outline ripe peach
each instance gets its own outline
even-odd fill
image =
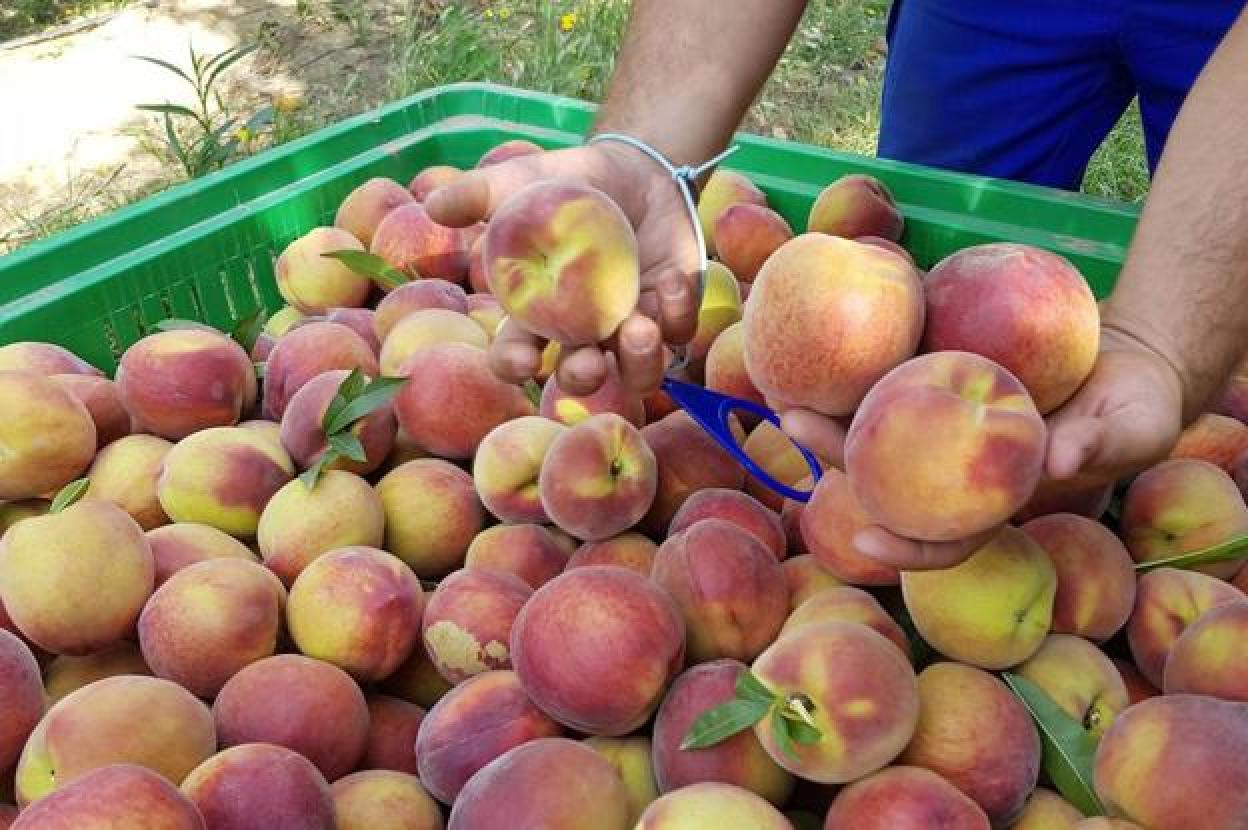
[[[872,628],[895,644],[909,660],[911,653],[910,645],[904,632],[875,597],[865,591],[855,587],[844,585],[823,589],[793,609],[785,620],[780,632],[780,637],[802,626],[837,620],[858,622]]]
[[[1234,474],[1235,462],[1248,448],[1248,425],[1234,418],[1206,412],[1184,429],[1170,453],[1170,458],[1189,458],[1207,461],[1220,467],[1229,474]]]
[[[866,174],[847,174],[830,183],[819,193],[809,212],[807,224],[808,231],[853,239],[865,236],[874,236],[896,242],[901,238],[904,227],[904,218],[890,189],[879,178]]]
[[[466,314],[480,326],[492,343],[507,315],[501,304],[491,293],[476,293],[468,295]],[[554,369],[554,358],[558,353],[558,343],[551,342],[543,351],[543,360],[542,367],[534,380],[542,383]]]
[[[628,532],[596,542],[587,542],[580,546],[567,561],[566,567],[570,568],[594,565],[616,565],[630,568],[645,576],[650,576],[657,551],[657,545],[646,536],[635,532]]]
[[[157,773],[135,764],[117,763],[92,770],[23,810],[10,827],[20,830],[111,830],[115,828],[143,828],[147,830],[206,830],[205,820],[193,803],[168,780]]]
[[[686,369],[694,380],[703,379],[705,359],[713,343],[724,330],[742,320],[742,301],[740,285],[732,272],[719,262],[711,262],[706,274],[695,334],[686,346],[686,353],[692,362]]]
[[[122,403],[116,384],[109,379],[89,374],[62,374],[50,376],[86,407],[95,425],[97,438],[97,447],[101,448],[131,432],[131,416]]]
[[[493,569],[467,568],[450,575],[442,581],[429,599],[420,628],[426,652],[438,670],[452,685],[462,683],[471,676],[490,670],[511,668],[510,648],[513,625],[517,615],[534,591],[517,576]]]
[[[787,547],[783,526],[778,515],[745,493],[725,488],[707,488],[693,493],[682,505],[673,518],[669,530],[669,536],[687,529],[695,523],[708,518],[718,518],[731,522],[756,538],[771,552],[777,561],[785,559]]]
[[[910,252],[897,242],[879,236],[869,235],[855,237],[854,240],[864,244],[869,244],[896,253],[914,264],[916,262]]]
[[[541,525],[525,523],[495,525],[480,532],[469,545],[463,566],[468,569],[486,569],[503,572],[513,575],[535,590],[562,572],[568,564],[569,556],[563,545],[550,528]]]
[[[299,753],[312,762],[330,782],[354,770],[367,747],[369,727],[369,713],[363,693],[346,672],[326,662],[295,654],[278,654],[250,664],[234,675],[222,688],[212,705],[221,747],[258,742],[273,743]]]
[[[1027,502],[1040,479],[1046,446],[1047,428],[1021,383],[1002,366],[969,352],[938,352],[919,356],[888,373],[865,397],[848,430],[843,454],[850,487],[867,514],[895,534],[925,541],[956,541],[1000,525]],[[934,423],[948,426],[935,437],[932,432]]]
[[[52,343],[28,341],[19,341],[0,346],[0,371],[15,370],[28,370],[44,376],[70,374],[81,374],[102,377],[104,373],[66,348]]]
[[[152,671],[145,661],[137,644],[130,641],[122,641],[114,645],[86,656],[77,657],[61,655],[51,660],[45,668],[43,682],[49,705],[57,702],[71,693],[97,680],[120,675],[152,676]]]
[[[629,811],[629,821],[635,823],[644,811],[659,795],[653,772],[651,739],[645,735],[618,738],[591,736],[583,741],[611,763],[623,781],[628,795]]]
[[[329,370],[308,380],[291,398],[281,419],[280,443],[301,470],[312,466],[328,448],[327,436],[322,426],[326,410],[349,373],[348,369]],[[380,467],[395,444],[396,424],[391,405],[385,404],[357,421],[349,430],[360,442],[366,459],[362,463],[339,455],[329,466],[330,470],[342,470],[360,475],[369,475]]]
[[[408,773],[414,776],[418,773],[414,748],[421,725],[426,715],[425,709],[418,705],[389,695],[373,692],[366,695],[370,724],[367,748],[358,766],[362,769],[382,769]]]
[[[657,708],[667,684],[684,663],[685,627],[681,614],[669,596],[654,583],[632,571],[614,566],[590,566],[571,569],[537,589],[514,620],[511,643],[511,659],[525,690],[538,707],[565,726],[591,735],[622,736],[640,727]]]
[[[749,434],[741,448],[752,460],[775,480],[805,492],[811,492],[813,488],[810,482],[812,471],[807,461],[787,434],[768,421],[761,421]],[[765,485],[751,474],[746,473],[745,491],[773,510],[780,511],[784,508],[785,497]],[[821,469],[826,471],[833,466],[824,459],[819,459]]]
[[[329,785],[319,770],[306,758],[284,747],[269,743],[255,742],[227,748],[207,759],[190,773],[182,784],[182,790],[196,805],[212,829],[237,830],[262,827],[268,830],[335,830],[335,820]]]
[[[515,321],[537,335],[570,346],[592,345],[609,337],[636,306],[640,290],[637,242],[631,225],[621,209],[606,195],[591,187],[566,180],[544,180],[531,183],[508,198],[493,215],[484,235],[482,256],[490,290]]]
[[[351,233],[366,247],[371,245],[375,231],[386,215],[396,208],[415,201],[409,191],[394,180],[381,177],[376,177],[366,181],[350,192],[340,205],[335,216],[334,225]]]
[[[89,484],[85,497],[110,501],[122,508],[146,531],[167,524],[169,520],[160,504],[157,494],[157,484],[165,458],[173,446],[169,441],[154,435],[136,434],[127,435],[100,449],[87,473]]]
[[[767,197],[745,174],[718,167],[711,175],[699,195],[697,210],[708,253],[716,255],[715,232],[717,221],[726,210],[739,203],[747,203],[767,207]]]
[[[379,355],[381,346],[380,340],[376,335],[374,323],[375,311],[369,308],[341,307],[330,308],[323,316],[315,318],[342,324],[355,332],[368,344],[374,355]]]
[[[773,252],[794,236],[792,228],[782,216],[765,206],[746,202],[728,206],[716,219],[713,230],[717,253],[720,260],[736,277],[745,282],[752,282],[760,267]]]
[[[557,421],[542,416],[524,416],[501,423],[484,436],[474,457],[472,470],[475,485],[485,507],[499,520],[507,522],[544,522],[548,520],[541,502],[538,480],[543,460],[551,444],[566,428]]]
[[[1010,830],[1073,830],[1084,817],[1082,812],[1052,790],[1045,787],[1036,787],[1028,799],[1023,810],[1010,827]]]
[[[1013,671],[1041,688],[1054,702],[1093,736],[1099,738],[1115,719],[1128,705],[1128,694],[1121,677],[1111,660],[1095,646],[1082,638],[1066,634],[1054,634],[1049,636],[1039,650]]]
[[[345,264],[323,254],[341,250],[364,251],[364,245],[351,233],[338,227],[315,227],[290,242],[275,261],[275,277],[278,290],[282,297],[289,305],[306,314],[322,314],[332,308],[362,306],[367,300],[373,284],[369,278],[355,272]]]
[[[810,553],[787,558],[781,565],[790,589],[790,611],[792,612],[807,600],[826,589],[839,586],[843,584],[832,572],[828,570]]]
[[[646,424],[643,401],[626,390],[620,377],[614,355],[608,352],[606,379],[596,391],[586,396],[573,396],[563,391],[559,385],[557,375],[551,374],[544,384],[539,404],[539,415],[571,427],[594,414],[613,413],[622,416],[639,429]]]
[[[746,789],[721,782],[707,781],[674,790],[658,798],[645,810],[636,826],[636,830],[707,830],[714,828],[748,827],[752,830],[790,830],[793,826],[783,814],[768,802]]]
[[[464,281],[468,268],[469,234],[463,229],[447,227],[432,221],[421,202],[411,201],[390,211],[377,227],[369,246],[370,253],[380,257],[413,280],[424,278],[437,278],[459,283]]]
[[[378,303],[373,321],[375,335],[380,341],[384,341],[397,323],[410,313],[420,310],[437,308],[467,314],[467,296],[461,286],[446,280],[436,279],[422,279],[403,284],[392,290]]]
[[[897,766],[879,772],[853,783],[838,793],[825,820],[824,830],[990,830],[989,818],[975,802],[935,772],[915,766]]]
[[[215,527],[189,522],[180,522],[153,529],[145,534],[153,555],[155,587],[159,587],[176,572],[194,563],[219,558],[233,558],[250,561],[259,561],[257,555],[243,543]]]
[[[1164,666],[1163,687],[1166,694],[1187,693],[1208,695],[1228,700],[1248,702],[1248,651],[1243,635],[1248,622],[1248,600],[1226,604],[1210,609],[1184,630],[1176,640]]]
[[[97,438],[95,425],[87,408],[55,380],[41,376],[29,370],[0,370],[0,444],[6,448],[0,459],[0,500],[9,501],[45,496],[58,490],[86,470],[96,452]]]
[[[896,568],[879,562],[859,552],[854,543],[854,538],[857,533],[875,524],[874,520],[864,509],[852,490],[848,476],[833,467],[826,469],[799,517],[799,528],[805,546],[820,564],[840,580],[850,585],[883,586],[900,584],[901,575]]]
[[[263,410],[265,417],[280,422],[292,397],[305,384],[322,373],[337,369],[358,369],[368,377],[378,376],[378,358],[366,340],[344,324],[325,321],[314,321],[298,326],[280,339],[266,362]]]
[[[489,338],[479,325],[464,313],[441,308],[428,308],[410,312],[394,324],[382,345],[380,361],[381,372],[388,376],[397,376],[403,363],[418,350],[434,345],[448,343],[458,343],[483,349],[489,347]]]
[[[705,387],[710,390],[762,404],[765,400],[750,378],[745,366],[744,357],[744,323],[737,321],[721,331],[711,344],[706,354],[704,372]]]
[[[443,819],[441,810],[415,775],[386,770],[364,770],[347,776],[333,783],[331,787],[338,830],[443,830]]]
[[[460,168],[450,165],[439,164],[425,167],[412,178],[408,185],[408,189],[416,201],[423,202],[432,191],[451,183],[462,176],[463,172]]]
[[[15,635],[0,628],[0,774],[5,774],[13,768],[27,739],[44,714],[44,691],[39,665],[28,647]]]
[[[642,523],[642,530],[659,539],[665,533],[676,513],[690,495],[705,488],[741,489],[744,479],[744,471],[740,464],[709,435],[682,409],[647,425],[640,434],[654,454],[657,470],[657,485],[652,504]]]
[[[439,578],[462,566],[467,549],[484,524],[484,512],[476,494],[471,476],[460,468],[440,459],[416,459],[395,467],[375,485],[385,513],[385,539],[382,548],[404,560],[420,578]]]

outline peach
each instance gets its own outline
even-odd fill
[[[166,515],[175,522],[193,522],[210,525],[239,538],[255,537],[263,510],[275,493],[291,480],[296,470],[287,453],[257,431],[236,427],[215,427],[195,433],[181,440],[167,453],[157,487],[158,499]]]
[[[75,504],[58,513],[22,520],[0,538],[0,597],[7,614],[26,639],[45,650],[56,654],[86,655],[116,643],[133,632],[137,618],[154,587],[154,564],[151,551],[141,529],[127,513],[109,502],[90,499]]]
[[[1192,694],[1173,694],[1148,699],[1126,709],[1102,737],[1095,757],[1095,788],[1110,815],[1125,818],[1149,828],[1200,828],[1204,830],[1234,830],[1248,813],[1248,769],[1241,762],[1248,750],[1248,705]]]
[[[538,480],[543,460],[551,444],[567,429],[557,421],[542,416],[522,416],[498,425],[484,436],[474,457],[472,471],[475,485],[485,507],[499,520],[507,522],[544,522],[548,520],[541,502]]]
[[[414,775],[418,773],[414,748],[420,728],[426,715],[426,710],[420,706],[401,699],[384,694],[372,692],[366,695],[370,724],[367,748],[359,764],[360,769],[390,770]]]
[[[1129,704],[1134,704],[1144,699],[1160,695],[1161,691],[1150,683],[1133,663],[1128,660],[1120,658],[1112,658],[1111,662],[1115,665],[1123,681],[1127,691]]]
[[[645,576],[650,576],[657,551],[657,545],[646,536],[635,532],[628,532],[596,542],[587,542],[580,546],[567,561],[566,567],[570,568],[594,565],[614,565],[630,568]]]
[[[1138,475],[1131,483],[1124,498],[1120,520],[1121,533],[1131,556],[1138,562],[1149,562],[1203,549],[1248,533],[1248,508],[1233,479],[1224,471],[1210,462],[1193,459],[1175,459],[1162,462]],[[1198,566],[1195,570],[1228,580],[1243,566],[1242,560]]]
[[[731,522],[752,535],[770,551],[778,562],[786,557],[787,545],[784,530],[778,515],[745,493],[725,488],[706,488],[693,493],[682,505],[673,518],[669,530],[670,536],[683,531],[697,522],[709,518],[718,518]]]
[[[904,218],[892,192],[881,180],[868,174],[847,174],[830,183],[820,192],[808,213],[807,231],[853,239],[866,236],[874,236],[896,242],[901,238],[904,228]]]
[[[459,283],[468,275],[468,252],[472,241],[467,230],[440,225],[431,220],[422,203],[412,200],[391,210],[377,226],[369,246],[369,252],[381,258],[413,280],[424,278],[437,278]]]
[[[883,527],[899,535],[925,541],[953,541],[1000,526],[1028,501],[1041,478],[1048,429],[1022,385],[1008,370],[986,358],[967,352],[938,352],[918,356],[888,373],[865,397],[847,432],[844,449],[845,467],[851,489],[867,514]]]
[[[853,783],[838,793],[825,819],[824,830],[987,830],[991,827],[989,817],[974,801],[937,773],[916,766],[897,766],[882,771]]]
[[[47,710],[25,745],[17,768],[16,787],[19,805],[27,805],[67,785],[91,771],[115,763],[134,763],[159,773],[175,785],[216,750],[216,736],[209,708],[187,691],[169,680],[139,676],[119,676],[98,680],[66,696]]]
[[[301,655],[278,654],[250,664],[231,677],[222,688],[212,705],[221,747],[258,742],[272,743],[299,753],[312,762],[331,783],[355,769],[368,745],[369,713],[363,693],[347,673],[331,664]]]
[[[1028,798],[1023,810],[1010,826],[1010,830],[1073,830],[1084,817],[1082,812],[1052,790],[1045,787],[1037,787]]]
[[[733,523],[717,518],[705,518],[671,535],[657,550],[651,578],[670,595],[685,618],[688,658],[694,663],[726,657],[747,661],[754,659],[776,639],[788,613],[790,597],[780,565],[759,539]]]
[[[0,535],[22,519],[45,515],[49,512],[51,504],[50,499],[25,499],[20,501],[8,502],[0,502]]]
[[[314,319],[337,323],[346,326],[355,332],[368,344],[374,355],[380,355],[380,341],[375,332],[374,321],[375,311],[369,308],[347,307],[336,307],[328,310],[325,314]]]
[[[696,491],[707,488],[741,489],[744,479],[744,471],[740,464],[708,434],[682,409],[647,425],[640,433],[653,453],[657,468],[657,484],[652,505],[642,521],[642,529],[654,538],[661,538],[685,500]]]
[[[437,799],[449,805],[455,801],[466,783],[483,767],[516,746],[538,739],[561,736],[564,730],[540,710],[529,700],[514,672],[506,670],[489,670],[469,678],[452,689],[430,710],[415,742],[415,752],[421,781]]]
[[[1171,451],[1169,458],[1189,458],[1207,461],[1220,467],[1229,474],[1234,474],[1235,462],[1248,448],[1248,425],[1232,417],[1205,412],[1183,430]]]
[[[410,774],[386,770],[366,770],[351,774],[333,783],[331,790],[338,830],[443,830],[443,817],[440,809],[417,777]]]
[[[837,620],[859,622],[875,630],[893,642],[909,660],[911,653],[910,644],[903,630],[874,596],[856,587],[844,585],[823,589],[793,609],[785,620],[780,632],[780,637],[802,626]]]
[[[921,282],[914,266],[892,253],[846,239],[807,232],[785,243],[767,260],[755,280],[744,313],[744,349],[746,369],[758,390],[782,407],[801,406],[834,416],[851,414],[871,387],[886,373],[916,353],[922,331],[924,314]]]
[[[208,826],[197,808],[175,785],[157,773],[135,764],[117,763],[92,770],[22,811],[11,826],[20,830],[113,830],[117,828],[143,828],[147,830],[205,830]]]
[[[152,676],[152,671],[145,661],[138,645],[129,641],[122,641],[112,646],[85,656],[57,656],[44,669],[43,683],[49,704],[54,704],[71,693],[98,680],[119,675],[131,675]]]
[[[1142,575],[1138,580],[1136,604],[1126,626],[1126,633],[1132,657],[1141,674],[1155,687],[1163,688],[1164,668],[1175,642],[1187,627],[1215,606],[1243,601],[1245,595],[1235,587],[1223,581],[1199,572],[1169,568],[1160,568]]]
[[[705,356],[704,379],[706,388],[731,396],[763,404],[763,396],[754,385],[746,369],[744,359],[744,325],[740,320],[722,330],[711,344]]]
[[[472,245],[469,251],[468,286],[474,294],[488,294],[490,290],[484,267],[483,250],[484,233]]]
[[[781,564],[790,590],[790,613],[806,601],[826,589],[837,587],[843,584],[832,572],[828,570],[811,554],[803,554],[785,559]]]
[[[1094,295],[1079,271],[1065,257],[1030,245],[1002,242],[969,246],[948,256],[933,267],[923,282],[927,304],[923,351],[966,351],[979,354],[1003,366],[1025,386],[1041,415],[1052,411],[1069,399],[1089,375],[1098,354],[1100,326],[1099,313]]]
[[[813,488],[808,481],[812,476],[812,471],[807,461],[787,434],[768,421],[761,421],[749,434],[741,448],[752,460],[774,479],[804,492],[811,492]],[[752,474],[746,473],[745,491],[773,510],[782,511],[786,497],[765,485]],[[820,468],[826,472],[832,465],[825,459],[820,459]]]
[[[86,407],[95,425],[97,438],[97,447],[102,447],[131,433],[131,416],[122,403],[116,384],[109,379],[89,374],[62,374],[50,376]]]
[[[766,207],[768,198],[745,174],[718,167],[707,180],[699,195],[697,210],[708,253],[715,255],[717,251],[715,236],[717,221],[728,208],[741,203],[746,203]]]
[[[527,155],[538,154],[545,151],[541,146],[531,141],[523,139],[512,139],[496,145],[481,156],[476,165],[477,169],[501,163],[505,161]]]
[[[653,732],[653,756],[655,776],[660,792],[667,793],[699,782],[718,781],[747,789],[777,806],[784,806],[794,789],[794,778],[765,752],[756,735],[750,730],[742,731],[713,746],[688,750],[680,748],[694,722],[706,711],[732,700],[737,680],[747,666],[736,660],[724,657],[691,667],[674,680],[657,712]]]
[[[605,194],[587,185],[559,179],[533,182],[510,196],[494,213],[484,235],[482,257],[490,290],[513,320],[536,335],[570,346],[592,345],[606,339],[636,307],[640,294],[638,245],[633,230],[622,210]]]
[[[703,379],[706,356],[713,343],[724,330],[742,320],[742,301],[740,285],[731,271],[720,262],[710,262],[706,275],[694,338],[686,345],[686,353],[692,362],[690,371],[694,380]]]
[[[671,598],[656,584],[634,572],[615,566],[588,566],[569,570],[537,589],[517,615],[512,628],[511,659],[526,692],[539,708],[567,727],[592,735],[617,736],[628,734],[644,724],[657,707],[668,684],[685,662],[685,621]]]
[[[534,408],[521,387],[499,380],[491,371],[488,355],[483,349],[460,343],[443,343],[416,350],[400,367],[399,376],[419,378],[418,382],[404,384],[392,403],[399,425],[420,447],[437,456],[450,459],[467,459],[473,456],[486,434],[502,423],[516,417],[535,414]]]
[[[0,346],[0,371],[15,370],[28,370],[44,376],[71,374],[93,375],[101,378],[104,373],[66,348],[52,343],[28,341],[19,341]]]
[[[427,309],[442,309],[462,313],[468,313],[467,296],[461,286],[446,280],[438,279],[422,279],[403,284],[392,290],[381,299],[377,306],[373,322],[374,334],[380,341],[384,341],[397,323],[412,312]]]
[[[748,827],[752,830],[790,830],[793,826],[782,813],[766,801],[748,790],[730,784],[714,781],[707,781],[694,784],[669,792],[652,802],[642,815],[635,830],[709,830],[713,828]]]
[[[611,763],[624,783],[628,794],[629,809],[629,821],[635,823],[644,811],[659,795],[653,771],[651,740],[647,735],[620,738],[592,737],[586,738],[584,742]]]
[[[1096,642],[1106,641],[1124,626],[1135,603],[1136,591],[1136,576],[1130,555],[1116,535],[1100,522],[1068,513],[1058,513],[1033,519],[1022,526],[1022,530],[1042,547],[1054,564],[1057,576],[1057,588],[1054,600],[1052,631],[1081,636]]]
[[[167,525],[148,531],[146,535],[153,557],[155,586],[159,586],[179,570],[197,562],[220,558],[232,558],[250,561],[260,561],[255,553],[243,543],[226,533],[208,525],[186,522]]]
[[[281,419],[280,432],[280,444],[299,468],[306,469],[316,463],[329,446],[323,426],[325,413],[343,382],[350,374],[348,370],[340,369],[325,372],[312,378],[293,395]],[[365,459],[362,463],[340,455],[328,465],[328,469],[342,470],[360,475],[369,475],[380,467],[394,446],[397,427],[391,406],[387,403],[361,418],[349,430],[359,441],[364,451]]]
[[[471,476],[460,468],[440,459],[417,459],[398,465],[374,485],[385,513],[385,536],[383,548],[403,560],[420,578],[439,578],[462,566],[468,547],[483,527],[484,512],[476,494]]]
[[[385,514],[381,498],[365,479],[346,471],[327,470],[311,489],[300,479],[293,479],[274,493],[261,515],[257,529],[257,542],[264,562],[289,587],[302,571],[329,551],[350,546],[381,547],[384,539]]]
[[[420,707],[427,710],[437,703],[452,687],[440,673],[429,658],[422,642],[417,644],[409,658],[378,686],[381,692]],[[425,591],[426,605],[432,591]]]
[[[716,250],[720,261],[738,278],[745,282],[751,282],[767,258],[782,245],[794,236],[792,228],[781,215],[764,206],[747,202],[729,205],[717,218],[713,228]]]
[[[322,774],[309,760],[286,748],[272,744],[257,742],[227,748],[209,758],[191,772],[182,784],[182,792],[192,800],[204,816],[211,830],[248,830],[252,828],[271,830],[335,830],[336,825],[329,785]]]
[[[1163,687],[1166,694],[1187,693],[1207,695],[1224,699],[1248,702],[1248,664],[1242,626],[1248,625],[1248,601],[1239,601],[1212,608],[1187,627],[1176,640],[1164,665]]]
[[[420,629],[426,651],[438,671],[453,685],[486,671],[511,668],[510,648],[513,625],[517,615],[533,593],[531,586],[512,574],[490,569],[467,568],[450,575],[440,583],[430,598],[420,624]]]
[[[279,340],[266,362],[263,409],[264,417],[280,422],[292,397],[305,384],[322,373],[336,369],[357,370],[370,377],[377,377],[379,370],[377,356],[367,341],[352,329],[340,323],[325,321],[311,321],[295,328]]]
[[[1014,670],[1017,674],[1033,683],[1046,693],[1052,701],[1093,736],[1099,738],[1128,704],[1127,690],[1117,669],[1107,656],[1086,640],[1069,634],[1054,634],[1049,636],[1038,651]]]
[[[443,343],[458,343],[483,349],[489,347],[489,337],[475,321],[464,313],[441,308],[428,308],[410,312],[395,323],[382,345],[380,361],[381,372],[388,376],[397,376],[404,361],[420,349]]]
[[[269,441],[274,447],[282,447],[280,434],[281,430],[280,423],[262,418],[256,418],[248,420],[242,421],[237,425],[241,428],[252,430],[262,437]]]
[[[408,190],[392,179],[376,177],[366,181],[352,190],[340,204],[335,217],[334,226],[348,230],[364,247],[370,246],[377,228],[387,214],[396,208],[415,200]]]
[[[594,414],[609,413],[620,415],[639,428],[645,425],[645,412],[642,400],[628,392],[622,384],[614,354],[606,353],[607,377],[595,392],[585,396],[576,396],[566,393],[559,385],[557,375],[551,374],[544,384],[539,404],[539,413],[546,418],[571,427]]]
[[[876,524],[856,497],[846,474],[830,466],[816,485],[798,520],[800,533],[805,546],[821,565],[840,580],[850,585],[883,586],[900,584],[901,575],[896,568],[877,561],[860,552],[853,541],[857,533]]]
[[[1031,498],[1012,518],[1012,522],[1019,525],[1038,517],[1059,513],[1069,513],[1092,519],[1100,519],[1108,508],[1112,500],[1114,487],[1113,483],[1091,487],[1072,486],[1067,482],[1048,479],[1042,479]]]
[[[493,295],[486,293],[477,293],[468,295],[467,308],[467,315],[481,327],[492,343],[507,316],[501,304]],[[543,362],[536,379],[540,383],[554,371],[554,359],[558,353],[558,344],[553,342],[548,344],[543,351]]]
[[[39,665],[28,647],[15,635],[0,628],[0,774],[5,774],[13,768],[27,739],[44,714],[44,691]]]
[[[423,202],[430,193],[439,188],[448,185],[461,177],[464,171],[457,167],[450,165],[440,164],[425,167],[412,178],[408,185],[408,189],[416,201]]]
[[[333,308],[362,306],[367,300],[373,284],[369,278],[354,271],[345,264],[324,254],[341,250],[364,251],[364,245],[350,232],[336,227],[314,227],[288,244],[277,258],[274,269],[278,291],[288,304],[305,314],[322,314]]]
[[[900,755],[914,734],[919,717],[919,696],[915,673],[908,659],[886,637],[857,622],[834,621],[798,627],[769,646],[754,662],[751,668],[761,684],[795,710],[804,711],[821,735],[812,743],[794,743],[792,756],[780,747],[770,718],[757,722],[753,728],[764,748],[776,763],[803,779],[824,784],[847,783],[881,769]]]
[[[872,245],[895,253],[905,258],[913,264],[916,262],[910,252],[897,242],[883,237],[871,235],[856,236],[854,240],[864,244]]]
[[[551,529],[541,525],[524,523],[495,525],[480,532],[469,545],[464,561],[465,569],[486,569],[503,572],[513,575],[535,590],[562,572],[569,564],[569,555]]]
[[[906,606],[921,637],[938,651],[950,658],[986,669],[1004,669],[1024,661],[1039,649],[1050,629],[1057,581],[1055,568],[1043,549],[1022,531],[1007,525],[962,563],[946,569],[902,572],[901,586]]]
[[[541,502],[546,514],[556,526],[583,541],[600,541],[627,530],[645,515],[654,501],[657,485],[657,468],[655,455],[639,430],[624,418],[611,412],[589,417],[558,435],[551,443],[543,459],[538,481]]]
[[[87,473],[89,484],[85,497],[110,501],[123,509],[146,531],[167,524],[169,520],[160,504],[157,493],[157,483],[162,470],[165,458],[173,446],[169,441],[154,435],[136,434],[125,436],[104,447],[98,452]]]
[[[6,448],[0,459],[0,501],[11,501],[45,496],[58,490],[81,474],[89,465],[96,451],[97,439],[95,424],[86,406],[54,380],[27,370],[0,370],[0,444]]]

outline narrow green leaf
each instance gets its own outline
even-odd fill
[[[167,143],[183,166],[184,170],[189,178],[194,177],[194,169],[187,153],[172,126],[172,120],[167,112],[164,116],[164,123]]]
[[[338,454],[354,461],[364,463],[367,459],[365,451],[358,437],[350,431],[331,433],[328,437],[328,444]]]
[[[219,333],[216,329],[202,322],[193,320],[177,318],[167,318],[153,324],[150,328],[151,331],[160,331],[162,332],[191,329],[209,331]]]
[[[355,395],[325,423],[327,434],[337,434],[345,431],[362,418],[385,405],[396,395],[408,378],[375,378],[366,388]]]
[[[1242,535],[1207,548],[1163,559],[1137,563],[1134,568],[1139,572],[1145,572],[1165,567],[1183,569],[1188,569],[1203,565],[1231,561],[1248,558],[1248,535]]]
[[[533,379],[529,379],[524,383],[523,387],[528,398],[535,407],[539,407],[541,402],[542,389],[538,383]]]
[[[784,717],[780,706],[771,710],[770,720],[771,728],[781,752],[796,761],[799,760],[793,742],[792,734],[790,730],[791,722]]]
[[[799,743],[809,745],[818,743],[823,737],[819,729],[800,720],[789,720],[789,726],[790,732],[793,738]]]
[[[49,509],[50,513],[58,513],[80,500],[85,494],[89,487],[89,479],[84,477],[73,481],[63,487],[54,498]]]
[[[306,470],[298,476],[308,489],[314,489],[321,475],[336,459],[337,455],[334,449],[330,447]]]
[[[235,63],[258,49],[260,44],[252,44],[247,46],[229,50],[217,56],[213,61],[220,61],[210,68],[204,67],[208,73],[204,88],[211,88],[218,77],[231,66]]]
[[[170,115],[176,115],[191,118],[198,121],[198,115],[188,108],[180,105],[165,103],[167,104],[150,104],[136,105],[136,109]]]
[[[1019,675],[1003,673],[1002,679],[1027,708],[1036,724],[1042,739],[1044,769],[1060,793],[1086,816],[1105,816],[1105,809],[1096,793],[1093,782],[1093,770],[1098,741],[1075,720],[1063,710],[1039,687]]]
[[[266,374],[267,365],[266,362],[256,361],[253,364],[257,378],[263,380]]]
[[[363,390],[367,383],[367,379],[357,367],[347,375],[340,384],[335,394],[329,403],[323,416],[321,424],[323,431],[328,435],[338,431],[329,427],[337,421],[340,414],[353,399]]]
[[[772,692],[747,668],[739,674],[735,686],[735,692],[738,699],[749,700],[770,705],[778,697]]]
[[[250,353],[267,319],[263,308],[259,308],[238,321],[233,328],[230,335],[244,350]]]
[[[147,56],[135,55],[131,55],[132,58],[150,63],[161,67],[178,75],[189,83],[193,84],[194,82],[190,76],[185,71],[173,64],[161,59]]]
[[[682,750],[699,749],[715,745],[751,727],[765,716],[770,706],[770,702],[764,703],[752,700],[743,700],[735,698],[702,713],[692,724],[680,746]]]
[[[322,256],[338,260],[357,273],[370,278],[384,288],[393,289],[409,281],[408,276],[380,257],[364,251],[346,249],[321,253]]]

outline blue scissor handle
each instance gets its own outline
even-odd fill
[[[768,487],[786,497],[801,502],[808,502],[812,493],[797,490],[775,479],[754,462],[738,445],[729,425],[728,418],[733,411],[742,410],[754,413],[779,427],[781,422],[779,416],[772,410],[755,402],[719,393],[665,376],[661,388],[678,404],[706,431],[756,478]],[[814,454],[798,443],[793,442],[805,459],[812,472],[814,482],[818,482],[822,474],[822,467]]]

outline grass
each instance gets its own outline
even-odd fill
[[[0,7],[0,42],[36,33],[50,27],[93,12],[121,8],[128,0],[6,0]]]

